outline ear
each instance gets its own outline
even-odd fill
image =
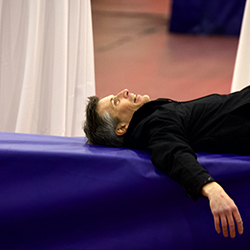
[[[116,128],[115,133],[119,136],[121,136],[125,134],[128,128],[128,124],[124,123],[119,123]]]

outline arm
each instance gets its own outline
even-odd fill
[[[188,150],[183,150],[184,144],[182,148],[179,141],[178,153],[174,154],[173,160],[168,161],[164,165],[164,161],[166,158],[166,150],[162,151],[158,146],[157,151],[154,150],[152,156],[156,158],[151,161],[160,159],[159,169],[168,174],[171,178],[175,180],[184,186],[187,192],[188,196],[196,200],[199,196],[203,196],[208,197],[210,204],[211,211],[214,217],[214,222],[216,231],[220,234],[220,223],[222,228],[223,234],[226,238],[228,235],[228,226],[229,228],[230,235],[233,239],[236,235],[235,230],[235,222],[236,222],[239,234],[243,234],[243,225],[241,217],[237,207],[234,202],[227,194],[223,189],[197,161],[194,155]],[[164,160],[160,158],[165,155]],[[157,162],[153,163],[157,166]],[[164,147],[165,150],[168,147]]]
[[[148,151],[151,152],[151,159],[154,165],[173,179],[182,185],[186,190],[188,196],[195,200],[201,195],[208,197],[212,213],[214,217],[215,228],[218,233],[220,233],[220,221],[222,226],[224,236],[228,237],[228,231],[227,227],[229,226],[230,236],[235,238],[235,221],[237,225],[239,234],[243,234],[243,224],[238,209],[233,201],[226,193],[219,184],[217,184],[210,174],[197,162],[196,156],[187,139],[185,129],[177,120],[171,120],[161,126],[159,125],[159,121],[155,119],[158,123],[150,127],[155,129],[148,130],[150,141],[149,139]],[[175,119],[170,114],[170,118]]]
[[[213,215],[214,219],[215,230],[219,233],[221,232],[220,226],[220,222],[221,224],[222,230],[224,237],[228,237],[228,226],[231,238],[234,238],[236,234],[235,229],[235,222],[237,225],[239,235],[243,233],[243,223],[239,212],[237,207],[234,202],[227,194],[224,190],[219,184],[215,182],[211,182],[203,186],[201,190],[202,195],[208,198],[209,199],[211,211]]]

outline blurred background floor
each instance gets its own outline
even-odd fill
[[[181,101],[188,100],[213,93],[229,93],[230,91],[238,43],[238,37],[222,36],[205,36],[168,33],[168,25],[171,13],[171,0],[91,0],[92,8],[95,62],[96,94],[100,97],[116,93],[125,88],[136,94],[149,94],[152,100],[159,97],[166,97]]]

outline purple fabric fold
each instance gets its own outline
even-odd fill
[[[245,231],[243,235],[237,237],[233,240],[225,238],[215,232],[207,198],[202,198],[195,202],[186,196],[183,188],[163,174],[153,166],[147,153],[123,148],[113,148],[85,145],[85,138],[75,137],[64,137],[24,134],[6,133],[0,133],[0,249],[50,250],[73,249],[110,250],[115,249],[124,250],[131,249],[156,250],[175,249],[234,249],[249,249],[250,212],[249,205],[250,156],[225,155],[198,153],[198,160],[224,188],[235,201],[242,215]]]

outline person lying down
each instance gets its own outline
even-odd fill
[[[240,91],[226,95],[214,94],[190,101],[180,102],[169,99],[150,100],[149,95],[136,95],[125,89],[115,95],[110,95],[101,99],[96,96],[89,97],[89,101],[86,107],[86,120],[83,128],[89,144],[116,147],[124,147],[143,150],[147,151],[151,156],[152,163],[160,170],[184,187],[188,196],[194,200],[202,196],[208,198],[214,221],[215,229],[218,233],[222,232],[226,238],[229,234],[233,239],[236,235],[236,227],[239,234],[243,234],[243,222],[238,209],[234,202],[216,181],[198,162],[195,152],[232,153],[250,155],[250,86]]]

